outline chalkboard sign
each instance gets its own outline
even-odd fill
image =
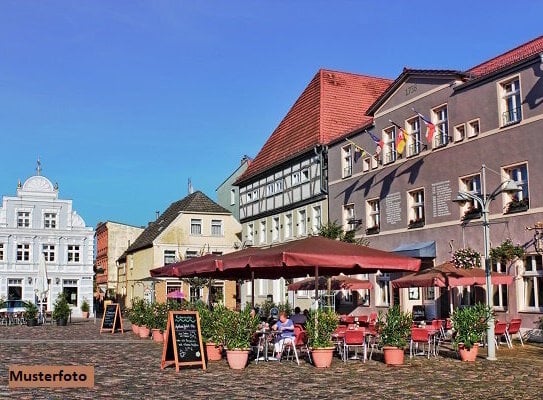
[[[206,366],[201,333],[199,313],[196,311],[169,311],[166,334],[163,346],[163,351],[161,365],[162,370],[168,365],[175,364],[177,373],[181,364],[189,366],[200,365],[205,370]]]
[[[425,307],[424,305],[414,305],[412,309],[412,313],[413,321],[424,321],[426,320],[426,316]]]
[[[122,319],[119,304],[115,303],[107,304],[103,314],[100,332],[101,333],[104,331],[109,331],[110,333],[114,333],[117,331],[124,332],[122,323]]]

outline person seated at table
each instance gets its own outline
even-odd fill
[[[305,325],[307,319],[305,315],[301,313],[301,311],[300,307],[295,307],[294,312],[294,313],[290,318],[293,322],[295,324]]]
[[[272,327],[273,330],[279,332],[275,340],[275,349],[276,357],[280,360],[284,344],[289,342],[293,343],[295,338],[294,331],[294,324],[292,320],[287,317],[286,313],[283,311],[279,313],[279,319]]]

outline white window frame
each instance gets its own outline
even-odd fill
[[[277,217],[272,217],[272,242],[278,242],[280,239],[280,234],[279,236],[280,230],[280,224],[279,217],[275,216]]]
[[[235,205],[236,201],[236,190],[237,189],[234,188],[230,189],[230,204],[231,206]]]
[[[309,168],[303,168],[301,171],[301,182],[304,183],[309,181],[310,179],[310,172]]]
[[[30,228],[31,226],[30,222],[31,220],[32,214],[30,210],[17,210],[16,215],[16,224],[17,228]]]
[[[355,219],[355,207],[354,203],[348,203],[350,204],[343,205],[343,210],[342,214],[343,218],[343,227],[344,231],[351,231],[355,229],[353,223],[349,222]]]
[[[163,252],[163,261],[164,265],[166,265],[174,263],[177,261],[176,252],[175,250],[167,249],[166,248]]]
[[[383,130],[383,134],[382,135],[384,143],[384,147],[382,150],[383,164],[389,164],[395,162],[397,158],[396,143],[396,130],[393,126],[387,128]]]
[[[262,220],[260,221],[259,238],[259,243],[261,244],[265,244],[267,239],[267,227],[266,220]]]
[[[223,221],[218,219],[212,219],[211,222],[211,236],[220,237],[224,236],[223,225]]]
[[[299,185],[301,182],[301,178],[300,171],[297,171],[292,173],[291,178],[292,186]]]
[[[407,121],[408,132],[407,139],[407,156],[409,157],[417,155],[421,152],[422,147],[421,146],[421,140],[420,121],[418,116]]]
[[[522,276],[522,293],[519,297],[521,302],[521,311],[537,312],[543,312],[543,295],[541,299],[537,296],[543,292],[540,287],[543,285],[543,264],[542,255],[536,254],[538,255],[528,255],[525,260],[524,269]],[[530,299],[532,296],[534,304],[530,305]]]
[[[198,251],[194,250],[186,250],[185,253],[185,259],[193,259],[198,257],[199,256]]]
[[[274,182],[275,188],[275,193],[281,193],[283,190],[283,181],[281,180],[277,180]]]
[[[492,285],[493,295],[493,305],[495,309],[502,310],[506,310],[508,305],[508,300],[509,296],[507,284],[502,284],[498,285],[494,284]],[[500,273],[507,275],[507,269],[506,265],[500,262],[492,263],[492,271]]]
[[[202,234],[202,219],[198,218],[191,218],[190,223],[190,235],[193,236],[201,236]]]
[[[382,273],[377,275],[376,279],[375,296],[376,306],[380,307],[391,306],[391,300],[390,279],[390,273]]]
[[[274,182],[271,182],[266,185],[266,196],[268,196],[268,197],[273,195],[275,190],[275,186]]]
[[[372,157],[364,157],[362,161],[362,170],[363,172],[367,172],[370,170],[372,161]]]
[[[313,234],[317,234],[319,231],[322,225],[322,207],[319,205],[312,207],[312,224],[311,228]]]
[[[456,125],[454,128],[454,142],[459,142],[463,141],[466,137],[466,124],[462,123],[463,124]]]
[[[501,117],[500,126],[506,126],[520,122],[522,119],[522,109],[520,79],[519,75],[500,81],[498,84],[500,103],[500,113]]]
[[[69,263],[76,264],[81,262],[81,246],[76,244],[68,244],[67,247],[67,262]]]
[[[461,191],[470,193],[481,197],[481,174],[476,174],[463,177],[460,180],[460,185]],[[467,199],[460,207],[462,214],[466,212],[471,209],[480,209],[480,204],[476,201],[472,199]]]
[[[53,244],[42,244],[42,252],[44,256],[46,262],[54,262],[56,259],[56,252],[55,245]]]
[[[371,158],[371,169],[377,169],[379,166],[379,155],[377,154],[373,154]]]
[[[252,241],[254,240],[254,227],[253,223],[248,223],[246,229],[246,240],[253,242]]]
[[[446,104],[437,107],[432,110],[432,122],[434,123],[436,130],[433,141],[433,148],[437,148],[442,147],[448,144],[449,137],[448,134],[449,131],[448,126],[448,109]]]
[[[58,215],[56,212],[46,211],[43,214],[43,228],[46,229],[57,229],[58,227]]]
[[[19,262],[26,262],[30,261],[31,251],[31,247],[29,243],[19,243],[17,244],[16,261]]]
[[[425,224],[425,194],[423,188],[419,188],[408,192],[408,207],[409,217],[408,215],[409,224],[414,223],[421,221]]]
[[[352,176],[353,160],[353,154],[352,147],[350,144],[342,147],[341,149],[342,159],[341,157],[342,178],[347,178]]]
[[[506,194],[508,202],[514,199],[520,200],[529,199],[529,178],[528,163],[521,163],[514,165],[508,166],[503,168],[503,172],[507,179],[513,180],[518,186],[522,188],[522,191],[512,194]]]
[[[294,237],[293,236],[293,215],[291,213],[285,214],[284,218],[284,222],[285,226],[284,233],[285,239]]]
[[[366,215],[367,225],[367,229],[380,229],[380,205],[379,198],[371,199],[367,200],[366,204],[366,208],[367,212]]]
[[[468,138],[472,138],[478,136],[480,132],[480,120],[478,119],[473,119],[475,120],[468,121],[467,124],[467,136]]]
[[[297,211],[297,217],[298,221],[297,226],[297,235],[298,237],[307,235],[307,213],[306,209],[301,209]]]

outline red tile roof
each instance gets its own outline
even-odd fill
[[[266,142],[243,175],[238,179],[236,183],[244,182],[267,170],[309,150],[319,144],[327,144],[334,139],[358,126],[371,122],[371,117],[364,115],[367,109],[384,91],[393,80],[388,79],[321,69],[317,73]]]
[[[502,54],[476,66],[467,71],[476,77],[483,76],[507,66],[511,65],[537,54],[543,52],[543,35],[530,41]]]

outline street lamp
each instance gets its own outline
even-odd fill
[[[485,272],[486,284],[486,305],[491,308],[493,307],[491,273],[490,250],[489,219],[488,219],[490,203],[501,193],[507,193],[512,194],[523,190],[516,182],[510,179],[502,182],[488,195],[486,191],[486,166],[484,163],[481,168],[482,174],[482,194],[459,191],[457,198],[452,201],[463,204],[470,200],[476,201],[481,208],[483,221],[484,245]],[[496,360],[494,341],[494,319],[492,316],[488,323],[487,330],[488,360]]]

